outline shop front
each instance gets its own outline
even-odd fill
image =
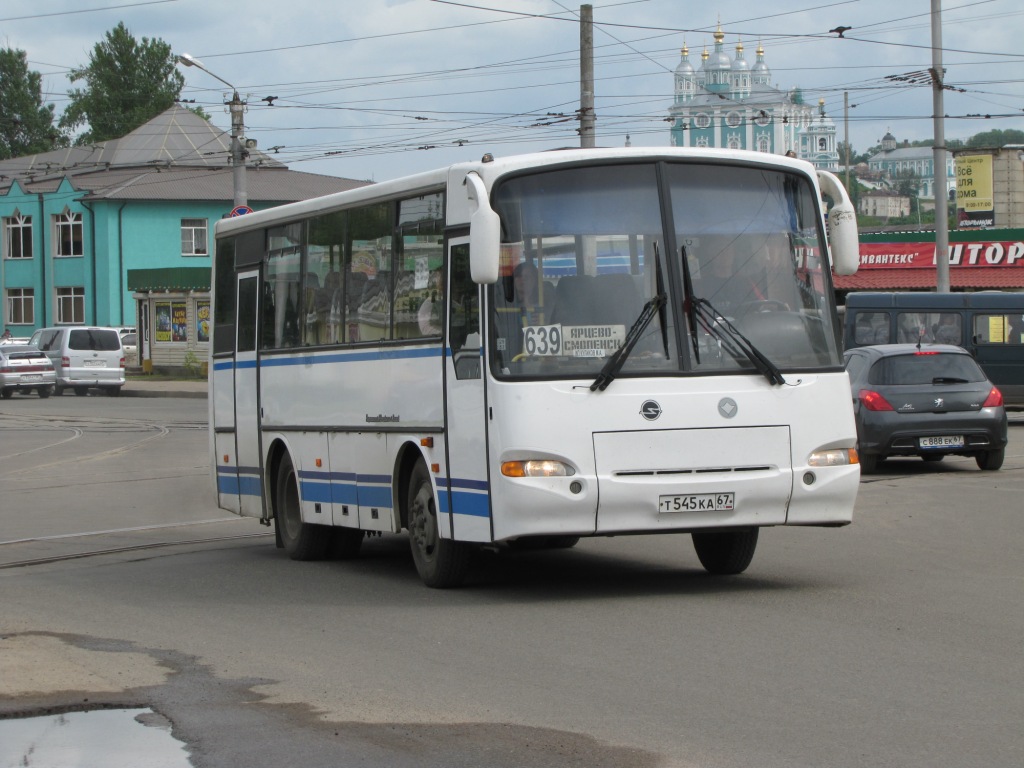
[[[210,268],[168,268],[128,270],[128,286],[136,303],[138,323],[138,364],[144,373],[169,373],[202,376],[206,373],[211,327]]]

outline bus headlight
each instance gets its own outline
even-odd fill
[[[501,474],[508,477],[563,477],[575,474],[573,468],[559,461],[551,460],[519,460],[517,461],[506,461],[501,464]]]
[[[817,451],[811,453],[808,460],[808,465],[814,467],[842,466],[859,464],[859,458],[856,449],[850,448],[848,449],[833,449]]]

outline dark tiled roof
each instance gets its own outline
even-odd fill
[[[853,275],[845,276],[835,275],[833,279],[835,288],[839,290],[893,290],[934,288],[937,283],[937,274],[935,268],[892,269],[862,269]],[[1024,268],[992,267],[979,267],[961,268],[951,267],[950,272],[950,288],[999,289],[1024,289]]]
[[[53,192],[65,178],[75,189],[89,191],[88,199],[220,200],[233,200],[233,173],[230,160],[230,136],[183,107],[175,105],[122,138],[80,147],[75,147],[0,161],[0,193],[8,188],[15,179],[24,190],[35,193]],[[305,199],[361,186],[367,182],[324,175],[289,171],[285,165],[256,149],[251,149],[246,162],[246,195],[254,201],[283,202]]]

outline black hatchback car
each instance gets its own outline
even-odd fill
[[[845,353],[846,367],[850,377],[858,437],[860,462],[863,474],[873,472],[879,463],[890,456],[917,456],[927,461],[939,461],[951,454],[973,456],[981,470],[997,470],[1003,465],[1007,435],[1007,419],[1000,390],[994,387],[975,360],[962,348],[950,345],[893,344],[853,348]]]

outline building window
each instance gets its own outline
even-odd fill
[[[57,287],[56,292],[56,324],[83,324],[85,320],[85,311],[84,307],[85,295],[85,287]]]
[[[31,258],[33,254],[32,241],[32,223],[31,216],[22,216],[17,210],[12,217],[4,218],[4,254],[6,258]]]
[[[734,128],[739,126],[742,121],[742,117],[738,111],[732,111],[727,114],[726,118],[726,122],[728,126]]]
[[[762,135],[757,138],[757,151],[761,152],[766,153],[770,151],[770,141],[768,136]]]
[[[79,257],[83,255],[83,223],[81,214],[65,210],[65,212],[54,217],[55,227],[55,257]]]
[[[208,256],[208,227],[206,219],[196,219],[190,218],[181,220],[181,238],[182,248],[181,252],[183,256]]]
[[[7,290],[7,306],[6,321],[8,325],[34,325],[34,288],[12,288]]]
[[[178,301],[158,302],[155,305],[156,330],[155,341],[160,342],[188,342],[188,334],[187,303],[183,300]]]
[[[704,129],[709,127],[711,123],[711,119],[709,115],[705,113],[698,113],[694,119],[694,126],[699,129]]]

